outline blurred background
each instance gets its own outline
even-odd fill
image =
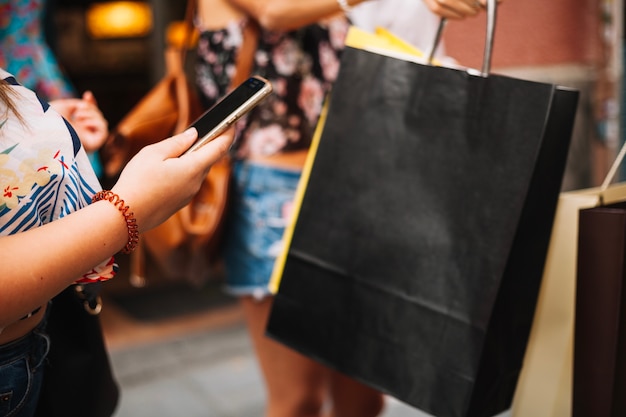
[[[563,189],[572,189],[597,184],[605,174],[617,144],[623,140],[620,125],[622,103],[623,31],[623,0],[508,0],[499,8],[493,59],[493,72],[540,81],[553,82],[579,89],[582,95],[574,139]],[[163,49],[168,31],[172,31],[184,17],[186,2],[181,0],[124,1],[68,0],[49,0],[46,21],[47,38],[61,65],[78,91],[92,89],[112,127],[160,78],[164,70]],[[448,22],[444,35],[447,53],[461,64],[473,68],[481,68],[485,22],[484,15],[461,22]],[[193,50],[188,59],[193,64]]]
[[[78,91],[92,90],[111,126],[115,125],[130,109],[163,75],[164,67],[163,49],[165,45],[167,31],[171,24],[184,19],[186,2],[173,0],[103,2],[84,0],[47,0],[46,31],[47,39],[62,67]]]

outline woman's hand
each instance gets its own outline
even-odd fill
[[[197,137],[197,131],[193,128],[182,133],[144,148],[133,157],[125,167],[112,190],[120,196],[135,214],[140,233],[157,226],[187,204],[199,190],[212,164],[226,154],[233,140],[232,131],[224,134],[189,154],[182,155],[191,145]]]
[[[76,131],[83,146],[88,153],[96,151],[102,146],[108,135],[108,123],[102,114],[99,108],[92,92],[86,91],[81,98],[54,100],[50,102],[51,106],[67,120]]]
[[[462,19],[475,16],[485,9],[487,4],[487,0],[424,0],[425,4],[430,8],[430,10],[441,17],[451,19]],[[499,4],[502,0],[498,0]]]

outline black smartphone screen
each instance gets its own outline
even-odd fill
[[[259,79],[254,78],[250,78],[241,84],[234,90],[217,103],[195,122],[191,125],[198,130],[198,136],[202,137],[211,131],[234,112],[241,108],[243,103],[247,102],[251,98],[265,86],[265,82]]]

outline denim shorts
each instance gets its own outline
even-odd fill
[[[49,350],[50,340],[45,331],[46,319],[44,318],[40,324],[27,335],[19,339],[0,346],[0,417],[30,417],[34,415],[37,406],[43,378],[44,362]]]
[[[233,168],[233,189],[227,227],[225,232],[224,255],[226,278],[225,291],[236,296],[251,295],[259,299],[269,294],[268,286],[276,258],[281,253],[283,246],[283,234],[290,217],[296,188],[301,174],[300,170],[287,170],[237,161]]]

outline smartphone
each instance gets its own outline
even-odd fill
[[[262,101],[269,96],[272,91],[271,83],[267,80],[259,76],[252,76],[225,96],[190,125],[189,127],[195,127],[198,132],[198,137],[196,141],[185,153],[191,152],[199,148],[224,132],[238,120]]]

